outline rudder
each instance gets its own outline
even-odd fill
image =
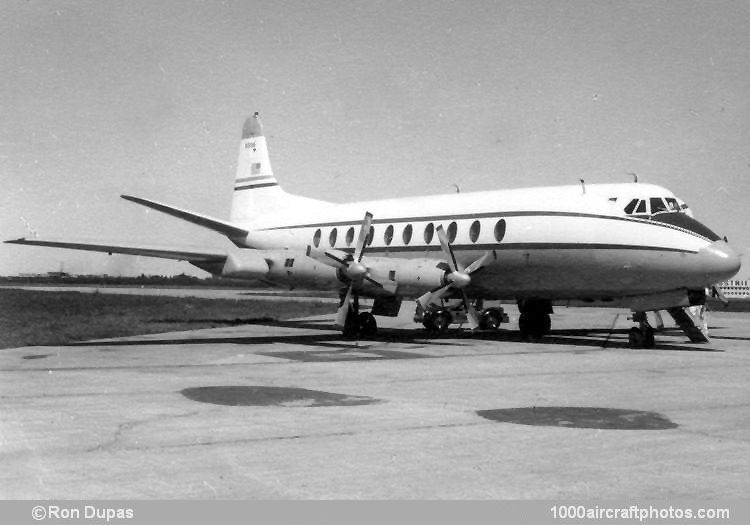
[[[238,158],[230,218],[233,221],[249,220],[277,210],[284,205],[287,195],[278,184],[271,167],[267,145],[258,112],[250,117],[244,123]]]

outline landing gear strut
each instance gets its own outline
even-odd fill
[[[632,319],[633,321],[638,323],[638,327],[632,327],[630,330],[628,335],[629,347],[634,349],[647,348],[653,348],[655,344],[654,328],[650,326],[646,312],[634,312]]]

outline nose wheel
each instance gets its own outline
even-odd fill
[[[649,324],[647,316],[645,312],[633,312],[632,320],[638,323],[637,327],[633,327],[629,330],[628,337],[629,347],[634,349],[651,348],[655,347],[655,331]]]

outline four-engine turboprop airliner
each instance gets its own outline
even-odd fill
[[[436,332],[444,331],[452,322],[467,322],[471,328],[495,328],[507,318],[501,308],[485,308],[486,301],[516,301],[520,312],[519,327],[524,336],[540,337],[549,331],[553,303],[631,307],[636,323],[629,334],[632,347],[653,346],[655,336],[644,312],[665,309],[684,321],[686,307],[704,303],[706,287],[734,276],[741,261],[724,240],[694,218],[686,204],[667,189],[651,184],[587,184],[423,196],[338,204],[289,194],[281,188],[271,169],[266,141],[257,113],[244,122],[230,218],[222,220],[147,199],[122,195],[125,199],[224,234],[235,246],[223,253],[21,238],[7,242],[186,260],[215,275],[264,280],[297,289],[339,290],[341,299],[335,323],[348,335],[373,335],[377,327],[374,315],[397,315],[403,298],[416,299],[415,321]],[[375,298],[370,312],[360,308],[359,297]],[[701,340],[700,335],[685,329],[692,339]]]

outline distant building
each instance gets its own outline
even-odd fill
[[[717,286],[722,292],[727,299],[746,299],[750,298],[750,280],[729,280],[721,283]]]

